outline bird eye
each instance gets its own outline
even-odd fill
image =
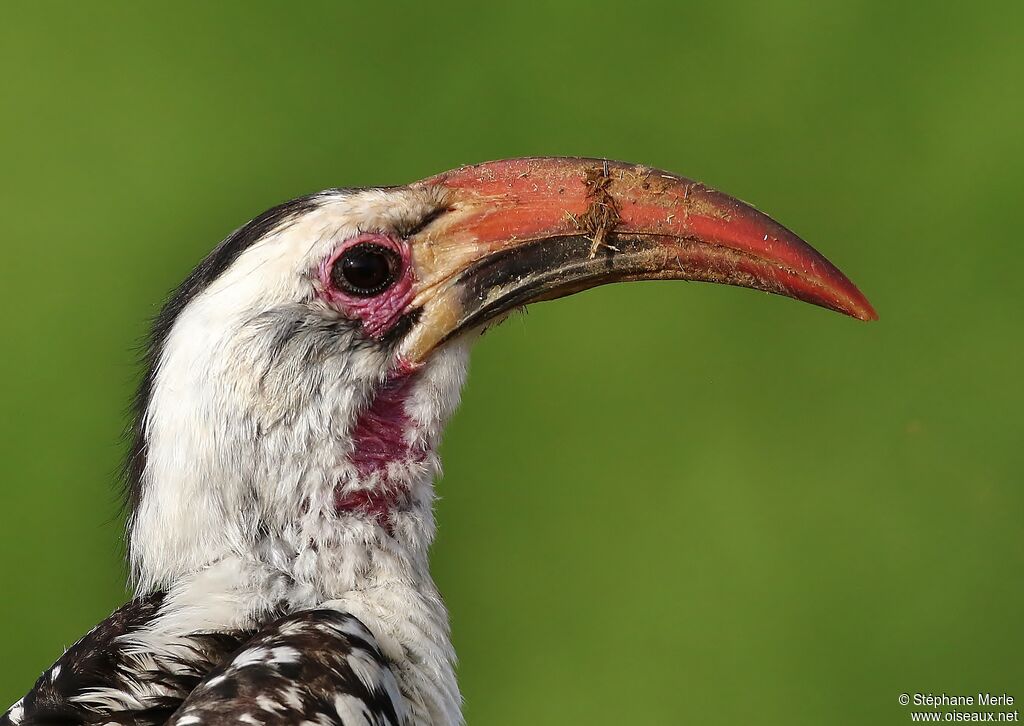
[[[376,244],[362,243],[353,246],[342,253],[334,263],[330,278],[337,288],[355,296],[366,297],[377,295],[389,287],[397,278],[401,260],[393,250]]]

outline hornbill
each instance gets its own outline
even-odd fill
[[[129,562],[137,595],[67,650],[0,719],[0,724],[462,724],[447,613],[429,572],[428,551],[435,533],[433,480],[439,469],[437,447],[444,425],[458,404],[471,342],[485,329],[523,306],[612,282],[657,279],[708,281],[753,288],[804,300],[866,321],[877,317],[869,302],[837,268],[786,228],[736,199],[679,176],[643,166],[581,158],[526,158],[463,167],[406,186],[326,190],[273,207],[228,236],[180,285],[155,321],[138,399],[127,468]]]

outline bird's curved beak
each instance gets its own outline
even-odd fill
[[[423,361],[436,346],[524,304],[563,296],[608,283],[633,280],[674,279],[713,282],[758,289],[806,301],[863,320],[878,319],[869,301],[836,267],[796,235],[747,204],[688,179],[647,167],[592,159],[551,157],[504,160],[463,167],[411,185],[429,189],[444,201],[444,210],[410,239],[418,288],[412,305],[422,313],[400,348],[403,358],[413,364]]]

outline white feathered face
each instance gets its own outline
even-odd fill
[[[647,168],[582,159],[522,159],[466,167],[404,187],[327,192],[296,200],[261,215],[229,237],[184,282],[156,322],[147,375],[140,396],[136,443],[129,463],[133,561],[141,578],[155,583],[207,561],[211,536],[222,551],[251,552],[262,536],[284,533],[301,517],[325,519],[374,506],[354,491],[410,488],[411,483],[433,475],[437,437],[457,402],[464,377],[468,337],[512,309],[537,300],[551,299],[610,282],[649,279],[705,280],[781,293],[868,320],[875,315],[868,302],[836,268],[792,233],[745,204],[688,180]]]
[[[422,313],[413,304],[417,278],[410,240],[444,209],[444,196],[433,189],[398,188],[324,192],[274,209],[232,234],[184,283],[157,322],[129,477],[132,488],[131,551],[137,577],[151,587],[197,566],[214,550],[251,551],[261,537],[279,535],[309,513],[330,517],[342,501],[362,511],[367,501],[346,499],[354,489],[378,488],[430,473],[437,439],[458,398],[465,372],[466,345],[444,345],[425,360],[412,362],[401,354],[401,344]]]

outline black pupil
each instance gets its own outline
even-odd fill
[[[348,292],[363,296],[376,294],[382,291],[393,281],[397,264],[396,256],[391,250],[377,245],[361,244],[353,247],[343,253],[341,257],[335,264],[332,276],[336,285]]]

